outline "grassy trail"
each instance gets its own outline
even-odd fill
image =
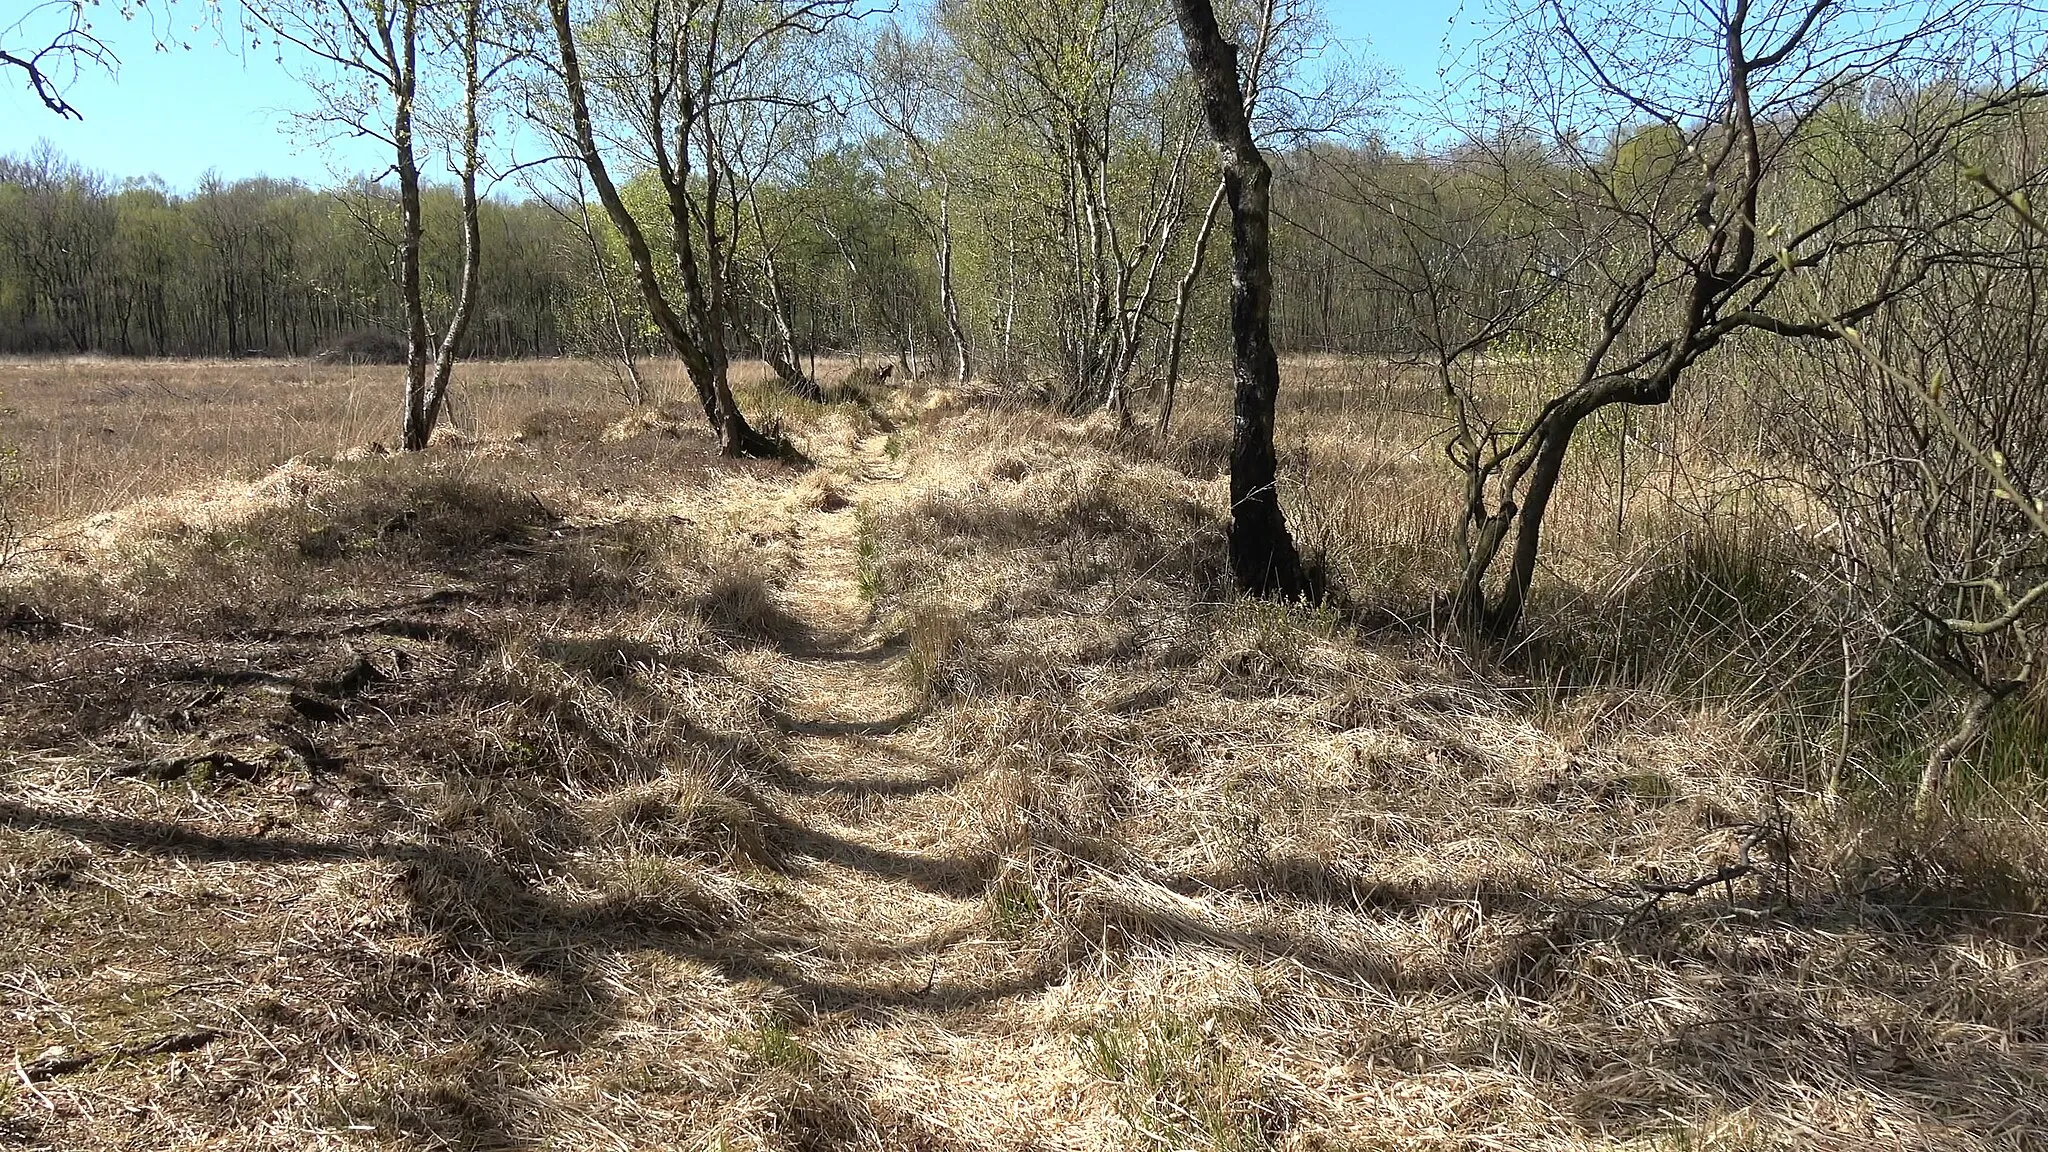
[[[21,610],[0,627],[0,1066],[0,1146],[87,1152],[132,1148],[912,1150],[1018,1152],[1523,1147],[1585,1152],[1684,1147],[2031,1150],[2048,1130],[2047,964],[2032,830],[1913,860],[1847,808],[1808,797],[1727,713],[1648,693],[1583,691],[1540,706],[1422,645],[1330,614],[1231,599],[1220,582],[1221,478],[1089,423],[1049,424],[1042,414],[865,401],[787,413],[812,467],[722,461],[700,427],[665,410],[534,422],[539,431],[398,456],[311,458],[131,504],[15,574]],[[1723,869],[1760,828],[1782,828],[1782,858],[1690,896],[1646,888]]]
[[[816,931],[802,961],[818,978],[849,989],[867,989],[882,1003],[937,991],[936,942],[973,919],[981,906],[978,871],[936,832],[952,825],[936,812],[953,804],[960,777],[921,733],[926,704],[902,669],[905,647],[901,635],[878,635],[860,575],[861,506],[899,498],[907,485],[874,438],[861,442],[852,458],[835,462],[851,482],[797,526],[793,575],[777,592],[778,607],[793,625],[778,722],[788,739],[783,769],[768,782],[762,805],[797,886],[798,901],[816,916]]]

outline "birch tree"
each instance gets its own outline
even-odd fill
[[[1234,416],[1230,466],[1231,520],[1228,551],[1234,580],[1244,591],[1293,598],[1311,591],[1278,498],[1274,424],[1280,368],[1270,329],[1273,285],[1270,264],[1270,208],[1272,171],[1254,137],[1246,100],[1238,46],[1224,36],[1209,0],[1174,0],[1175,12],[1221,166],[1223,193],[1232,217],[1232,274],[1230,315],[1233,350]]]
[[[1146,351],[1194,210],[1207,202],[1213,185],[1192,175],[1201,140],[1196,101],[1172,38],[1170,13],[1155,0],[1092,0],[1079,8],[1052,0],[1000,3],[989,0],[958,0],[940,8],[936,21],[959,64],[961,96],[974,151],[1001,157],[976,175],[982,196],[1001,196],[1006,188],[1031,207],[1023,220],[1039,237],[1027,279],[1055,290],[1042,312],[1062,368],[1058,402],[1069,411],[1104,405],[1121,415],[1127,407],[1132,375]]]
[[[943,46],[929,40],[913,40],[891,24],[878,35],[867,66],[861,70],[864,106],[889,134],[909,186],[887,184],[897,202],[911,214],[932,247],[941,310],[951,342],[956,380],[965,386],[974,374],[972,347],[962,322],[955,272],[955,233],[952,208],[955,177],[952,160],[944,154],[946,135],[961,114],[960,94],[950,73],[958,62],[948,59]]]
[[[824,38],[855,12],[850,0],[615,0],[580,20],[568,0],[549,0],[554,74],[565,95],[570,120],[564,135],[628,252],[637,283],[657,328],[685,365],[699,399],[726,455],[774,455],[783,446],[750,427],[733,396],[729,380],[732,258],[750,207],[743,189],[734,189],[733,149],[747,111],[792,100],[787,93],[753,86],[784,56],[822,50]],[[630,164],[644,161],[657,196],[666,252],[659,267],[648,227],[633,214],[612,172],[622,153]]]
[[[474,313],[480,259],[479,199],[486,0],[277,0],[244,5],[251,19],[312,62],[302,73],[320,102],[311,122],[352,135],[375,139],[391,150],[392,164],[379,178],[395,178],[400,227],[392,247],[407,352],[400,439],[407,451],[427,448],[445,403],[459,347]],[[452,93],[455,102],[439,132],[461,194],[462,266],[438,334],[429,318],[422,262],[426,224],[423,196],[425,158],[431,154],[438,100]]]

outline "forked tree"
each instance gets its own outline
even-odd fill
[[[1427,369],[1444,396],[1452,401],[1453,425],[1446,446],[1453,461],[1463,464],[1493,427],[1484,423],[1485,397],[1474,377],[1501,374],[1489,360],[1497,350],[1521,351],[1544,344],[1548,323],[1567,302],[1580,266],[1606,248],[1579,225],[1588,223],[1554,207],[1533,208],[1525,190],[1545,162],[1515,140],[1473,138],[1439,156],[1398,157],[1377,149],[1310,149],[1292,157],[1291,190],[1298,203],[1283,207],[1278,216],[1325,265],[1323,305],[1331,303],[1337,269],[1349,275],[1353,302],[1366,301],[1348,335],[1363,346],[1382,348],[1399,361]],[[1464,556],[1499,543],[1472,539],[1474,529],[1499,527],[1480,513],[1460,520],[1453,545]],[[1467,469],[1467,508],[1485,510],[1484,474]],[[1483,603],[1482,586],[1460,588],[1460,600]],[[1468,583],[1484,578],[1484,569],[1467,575]]]
[[[951,163],[939,148],[950,124],[961,115],[961,96],[942,46],[926,40],[912,40],[897,26],[889,23],[877,35],[866,65],[860,69],[864,107],[883,127],[900,153],[900,162],[885,166],[885,171],[900,170],[908,179],[883,183],[894,201],[903,207],[930,242],[936,270],[940,308],[953,349],[955,380],[964,387],[974,375],[973,351],[961,319],[955,273],[955,232],[952,209],[954,177]]]
[[[443,410],[458,352],[474,313],[480,261],[479,192],[486,0],[248,0],[244,9],[256,23],[316,62],[304,77],[320,101],[311,121],[344,134],[377,140],[389,149],[393,162],[385,174],[396,179],[399,228],[391,239],[407,351],[400,438],[407,451],[427,448]],[[422,157],[435,134],[447,143],[449,165],[460,189],[461,266],[451,302],[437,335],[429,321],[423,261],[425,230]],[[452,81],[455,105],[438,134],[429,131],[443,73]]]
[[[727,338],[734,312],[733,255],[754,204],[734,192],[736,131],[748,111],[796,99],[772,83],[778,58],[821,49],[821,39],[854,12],[852,0],[620,0],[600,5],[589,21],[580,21],[569,0],[548,0],[555,51],[551,64],[567,102],[569,124],[563,132],[628,253],[640,291],[656,327],[684,364],[725,455],[774,456],[783,445],[749,426],[729,385]],[[643,157],[657,197],[667,258],[658,265],[650,235],[615,181],[608,151]]]
[[[1832,341],[1906,291],[1943,259],[1940,229],[1895,227],[1895,210],[1975,123],[2035,94],[2030,66],[2016,65],[2021,7],[1983,0],[1894,5],[1834,0],[1716,0],[1704,5],[1635,0],[1562,0],[1531,9],[1482,51],[1501,104],[1492,114],[1548,137],[1560,162],[1528,186],[1546,203],[1564,205],[1565,227],[1615,241],[1578,266],[1589,324],[1564,382],[1525,417],[1506,416],[1472,388],[1455,391],[1461,429],[1451,452],[1469,480],[1462,576],[1452,614],[1468,633],[1505,636],[1520,623],[1539,559],[1545,516],[1559,487],[1576,434],[1590,417],[1615,405],[1665,405],[1695,366],[1730,340]],[[1914,91],[1923,97],[1914,115],[1891,124],[1881,163],[1840,164],[1822,171],[1830,196],[1791,196],[1792,174],[1814,167],[1831,111],[1871,91]],[[1617,162],[1613,126],[1648,123],[1667,146],[1649,181]]]
[[[66,84],[83,70],[111,71],[119,63],[113,52],[89,28],[89,0],[45,0],[29,4],[10,24],[0,25],[0,69],[16,75],[44,108],[62,118],[83,119],[82,113],[65,97]]]

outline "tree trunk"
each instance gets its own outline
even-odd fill
[[[479,160],[479,102],[480,0],[465,0],[463,11],[464,117],[460,175],[463,252],[457,295],[448,324],[434,357],[431,381],[426,390],[421,432],[422,448],[433,433],[446,397],[460,342],[469,328],[474,311],[480,263],[480,227],[476,176]]]
[[[1548,504],[1556,488],[1579,418],[1561,418],[1541,433],[1541,441],[1515,527],[1515,545],[1501,597],[1491,612],[1488,625],[1494,636],[1507,636],[1517,628],[1531,587],[1540,547],[1540,538]]]
[[[1006,386],[1014,382],[1013,359],[1013,343],[1017,303],[1020,292],[1016,266],[1016,211],[1014,206],[1009,214],[1006,251],[1006,291],[1001,342],[1001,382]]]
[[[1457,632],[1470,640],[1489,635],[1489,619],[1485,580],[1514,521],[1517,509],[1512,501],[1481,520],[1477,540],[1471,540],[1469,523],[1461,527],[1460,538],[1468,542],[1461,579],[1450,608],[1451,621]]]
[[[688,211],[674,217],[678,252],[682,264],[687,299],[709,374],[708,388],[713,400],[721,453],[727,456],[763,456],[775,454],[771,445],[748,425],[731,390],[727,341],[728,260],[720,247],[717,217],[724,171],[718,160],[717,143],[707,112],[693,101],[682,116],[684,143],[678,150],[679,181],[671,188],[671,205],[689,195],[688,132],[693,119],[699,127],[704,157],[702,226],[705,252],[701,265],[695,258]],[[697,93],[704,105],[711,103],[709,91]]]
[[[822,401],[823,393],[816,380],[804,372],[788,319],[771,243],[755,196],[750,188],[746,197],[761,245],[763,269],[767,297],[766,304],[776,336],[776,343],[765,339],[760,342],[764,358],[792,393],[802,399],[814,402]]]
[[[1249,593],[1294,598],[1311,591],[1278,499],[1274,417],[1279,381],[1277,356],[1270,334],[1272,286],[1269,252],[1271,170],[1252,136],[1237,67],[1238,49],[1222,36],[1209,0],[1173,0],[1191,67],[1200,88],[1205,114],[1222,162],[1224,194],[1233,214],[1233,269],[1231,311],[1234,362],[1235,418],[1231,458],[1232,519],[1229,534],[1230,563],[1237,586]]]
[[[567,0],[549,0],[549,10],[559,53],[563,80],[570,103],[573,138],[580,159],[607,214],[624,242],[650,316],[685,366],[725,455],[775,455],[780,446],[748,427],[709,357],[709,341],[700,345],[670,303],[655,271],[651,249],[641,228],[625,204],[598,149]]]
[[[970,348],[960,319],[957,295],[954,288],[953,271],[953,241],[950,220],[950,183],[942,181],[939,201],[940,211],[937,232],[938,273],[942,304],[956,356],[957,383],[963,387],[968,384],[973,373]]]
[[[2011,681],[1996,684],[1990,688],[1979,687],[1969,701],[1951,734],[1931,751],[1922,773],[1915,800],[1915,814],[1923,821],[1930,820],[1939,812],[1945,796],[1948,778],[1955,761],[1981,736],[1998,704],[2025,682]]]
[[[1188,316],[1193,291],[1205,262],[1206,249],[1218,212],[1224,201],[1225,189],[1220,181],[1206,211],[1196,237],[1188,271],[1178,285],[1170,330],[1161,406],[1158,422],[1158,433],[1162,438],[1167,434],[1175,405]]]
[[[1587,417],[1611,401],[1591,400],[1566,405],[1551,412],[1534,432],[1534,452],[1529,461],[1526,488],[1509,479],[1499,508],[1486,514],[1481,498],[1483,479],[1477,480],[1469,498],[1468,527],[1475,522],[1480,532],[1466,552],[1464,569],[1451,609],[1452,622],[1466,637],[1506,638],[1517,630],[1532,586],[1547,509],[1559,481],[1575,432]],[[1484,581],[1512,530],[1514,541],[1507,572],[1496,600],[1488,605]],[[1520,489],[1519,505],[1513,496]]]
[[[769,274],[771,279],[769,311],[776,338],[772,340],[764,338],[760,341],[763,358],[793,395],[808,401],[822,402],[823,392],[816,380],[805,372],[783,309],[779,290],[773,286],[773,270]]]
[[[425,320],[421,260],[423,216],[420,182],[414,143],[414,101],[416,79],[417,3],[406,0],[400,20],[400,42],[393,56],[398,62],[395,90],[394,137],[401,212],[401,232],[399,249],[401,306],[405,317],[407,354],[402,444],[405,450],[418,451],[428,446],[432,429],[427,397],[431,341]]]

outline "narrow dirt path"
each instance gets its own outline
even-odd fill
[[[861,442],[853,459],[836,462],[841,497],[799,524],[796,576],[780,591],[781,609],[803,629],[789,649],[784,714],[787,770],[765,797],[781,827],[774,831],[812,917],[809,948],[797,961],[815,980],[861,991],[881,1003],[930,992],[939,978],[937,951],[980,913],[984,883],[978,868],[946,839],[960,774],[919,737],[925,702],[902,673],[903,638],[879,634],[860,581],[861,508],[897,498],[905,487],[902,471],[882,450],[881,436]]]

